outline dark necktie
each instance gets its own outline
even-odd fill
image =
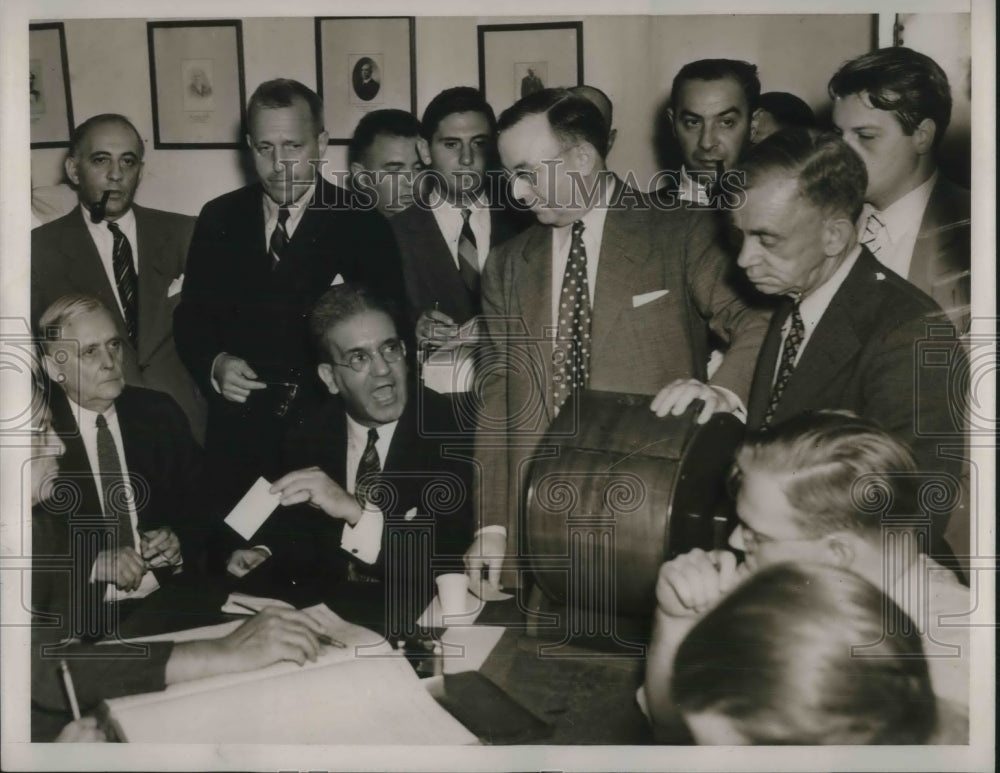
[[[467,208],[461,210],[463,222],[458,244],[459,270],[461,278],[473,297],[478,299],[479,293],[480,276],[478,266],[478,251],[476,239],[470,225],[471,210]]]
[[[113,236],[113,251],[112,256],[113,270],[120,300],[127,332],[134,347],[137,341],[138,318],[137,313],[137,276],[131,247],[127,238],[116,223],[108,221],[107,226]]]
[[[128,547],[135,548],[128,503],[132,496],[131,486],[125,481],[119,456],[111,433],[104,416],[99,414],[96,418],[98,462],[105,517],[116,519],[117,546],[121,548]]]
[[[289,242],[289,237],[286,226],[287,221],[290,215],[290,210],[286,207],[279,207],[277,223],[270,239],[269,246],[269,252],[272,261],[271,266],[272,270],[276,269],[281,260]]]
[[[782,395],[794,370],[797,355],[801,346],[804,335],[804,324],[800,312],[799,304],[797,302],[793,308],[791,319],[791,324],[783,346],[778,373],[772,388],[770,400],[763,421],[763,427],[769,427]]]
[[[376,445],[379,436],[376,427],[368,430],[368,440],[358,467],[355,479],[355,496],[363,509],[371,497],[371,490],[377,483],[378,475],[381,471],[381,465]]]
[[[557,412],[573,390],[586,388],[589,380],[591,313],[587,272],[587,258],[582,236],[584,225],[582,221],[575,221],[572,226],[572,239],[557,309],[557,339],[553,357],[554,373],[554,405]]]

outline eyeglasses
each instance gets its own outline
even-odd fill
[[[347,362],[332,360],[333,364],[343,367],[347,367],[358,373],[363,373],[369,370],[374,360],[374,353],[363,349],[350,351]],[[386,342],[379,346],[377,353],[385,363],[392,364],[401,360],[405,355],[405,343],[397,338]]]
[[[740,531],[743,544],[746,552],[751,552],[764,544],[783,543],[806,542],[812,541],[816,538],[811,537],[807,538],[795,538],[775,537],[763,534],[748,526],[745,521],[737,517],[737,527]]]

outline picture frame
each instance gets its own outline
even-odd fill
[[[30,145],[31,149],[68,147],[74,124],[64,24],[60,22],[29,24],[29,89]]]
[[[240,20],[212,20],[208,21],[171,21],[147,22],[154,143],[156,149],[237,149],[242,147],[246,129],[246,104],[242,30]]]
[[[360,118],[371,110],[393,108],[416,112],[415,17],[315,17],[315,30],[317,89],[324,102],[325,125],[331,145],[347,145]]]
[[[528,93],[550,87],[570,87],[583,84],[583,21],[566,22],[487,25],[478,25],[478,51],[479,85],[486,99],[498,114]]]

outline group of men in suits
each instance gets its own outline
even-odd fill
[[[945,369],[919,369],[913,353],[929,322],[948,323],[931,293],[961,327],[968,319],[967,211],[939,214],[942,183],[932,154],[948,122],[950,99],[914,97],[943,79],[935,63],[906,49],[888,49],[848,63],[831,82],[837,135],[789,129],[750,146],[761,87],[752,64],[709,59],[685,66],[675,79],[669,116],[684,156],[676,189],[647,196],[608,171],[605,161],[615,137],[608,96],[594,88],[538,90],[522,98],[498,117],[476,88],[452,87],[430,101],[419,123],[378,110],[363,118],[350,150],[351,190],[331,185],[318,171],[328,142],[320,97],[295,80],[262,83],[249,99],[247,143],[257,181],[205,204],[196,221],[132,204],[142,171],[142,138],[121,115],[97,115],[76,129],[66,167],[81,207],[32,233],[32,316],[46,345],[48,374],[65,388],[52,410],[68,438],[63,473],[86,481],[74,514],[103,516],[115,559],[81,559],[94,608],[115,605],[177,572],[226,567],[229,583],[269,595],[329,601],[365,623],[403,636],[429,597],[431,570],[461,561],[493,582],[519,586],[527,550],[521,522],[530,464],[552,420],[584,389],[645,393],[655,414],[680,413],[700,399],[700,421],[723,410],[762,430],[811,409],[847,409],[876,420],[913,449],[923,470],[952,472],[938,457],[936,440],[955,436]],[[268,478],[283,507],[253,540],[237,543],[217,522],[260,475]],[[721,213],[708,186],[721,169],[745,174],[740,209]],[[147,484],[148,500],[112,505],[105,483],[132,476]],[[430,529],[430,547],[414,562],[399,553],[407,530]],[[914,258],[896,274],[871,253],[901,254],[912,245]],[[427,491],[440,482],[455,489],[454,508],[442,507]],[[471,460],[441,449],[446,437],[463,443]],[[931,550],[939,549],[945,518],[931,525]],[[93,379],[96,403],[78,389],[85,372]],[[738,237],[737,250],[729,250],[723,232]],[[407,604],[387,609],[384,601],[406,597]]]

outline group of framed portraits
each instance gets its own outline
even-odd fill
[[[247,127],[242,22],[237,20],[147,22],[154,143],[156,149],[239,148]],[[416,113],[415,19],[411,17],[321,17],[314,19],[318,92],[324,101],[326,127],[332,144],[346,145],[358,121],[368,111],[393,107]],[[478,25],[479,88],[498,112],[529,93],[552,86],[570,86],[583,84],[582,22]],[[74,124],[64,24],[58,22],[29,25],[31,148],[67,147]]]

